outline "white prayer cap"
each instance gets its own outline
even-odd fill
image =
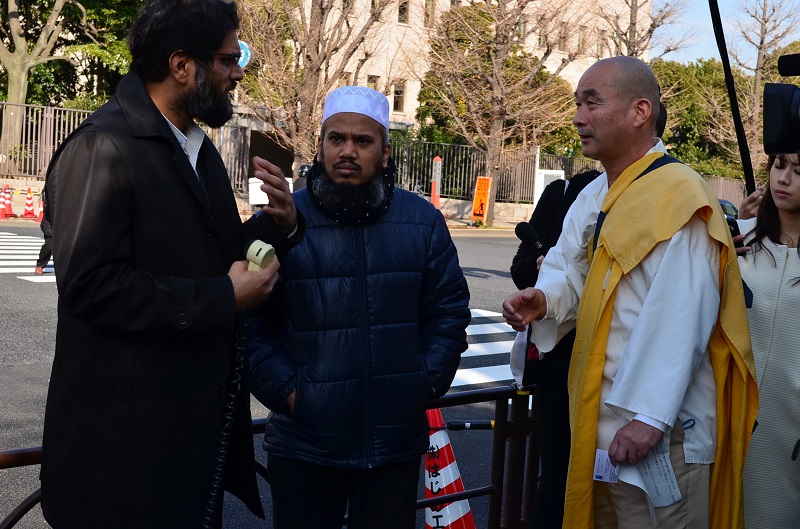
[[[335,114],[346,112],[358,113],[372,118],[388,130],[389,126],[389,102],[385,95],[373,89],[357,86],[343,86],[329,93],[325,99],[322,123]]]

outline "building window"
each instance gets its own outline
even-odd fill
[[[435,0],[425,0],[424,26],[425,27],[430,27],[434,24],[435,6]]]
[[[581,26],[578,30],[577,38],[578,40],[577,45],[578,43],[578,52],[582,54],[585,50],[586,38],[586,26]]]
[[[559,51],[567,51],[567,42],[568,38],[567,31],[567,23],[561,23],[559,31],[558,48]]]
[[[541,29],[539,32],[538,37],[538,47],[541,48],[546,48],[548,43],[547,42],[547,35],[545,30]]]
[[[601,59],[604,55],[604,50],[606,46],[607,35],[605,31],[600,31],[597,42],[596,56]]]
[[[398,23],[407,24],[409,19],[409,0],[400,0],[398,7]]]
[[[527,21],[523,20],[518,23],[517,31],[516,40],[524,44],[525,38],[526,40],[527,28],[526,22]]]
[[[378,76],[372,75],[368,75],[367,80],[367,87],[377,91],[378,89],[380,77]]]
[[[394,86],[393,109],[394,112],[404,112],[404,104],[406,85],[406,81],[397,81]]]

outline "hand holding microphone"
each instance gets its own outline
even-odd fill
[[[248,266],[248,270],[253,271],[261,270],[267,266],[274,258],[275,254],[274,248],[269,244],[259,240],[252,240],[248,245],[246,252],[246,257],[249,263]]]
[[[240,312],[257,306],[267,299],[278,279],[278,270],[280,265],[275,257],[275,252],[271,245],[258,240],[249,242],[245,251],[248,261],[236,261],[231,267],[228,274],[233,285],[235,309]]]
[[[547,251],[543,244],[540,240],[539,236],[531,224],[523,221],[517,224],[515,231],[516,236],[524,243],[534,248],[540,256],[544,256]]]

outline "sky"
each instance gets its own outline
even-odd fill
[[[663,30],[668,34],[682,34],[693,30],[693,36],[690,42],[678,51],[667,54],[663,59],[686,63],[702,58],[711,58],[720,59],[720,54],[715,39],[708,0],[689,0],[686,12],[679,24],[667,27]],[[737,16],[741,16],[738,0],[717,0],[721,15],[724,34],[726,39],[726,45],[730,45],[731,38],[737,33],[733,21]]]

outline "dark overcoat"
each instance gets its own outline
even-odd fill
[[[46,194],[53,225],[53,246],[59,296],[56,347],[45,415],[41,479],[43,515],[54,528],[198,528],[207,503],[219,441],[236,331],[233,286],[227,274],[233,261],[244,259],[244,243],[254,237],[275,244],[280,256],[291,244],[265,214],[241,224],[225,167],[213,144],[206,137],[198,159],[199,179],[162,114],[151,101],[140,78],[130,73],[120,82],[116,95],[83,123],[58,150],[49,169]],[[255,513],[263,516],[255,480],[247,380],[238,393],[236,421],[225,477],[230,487]]]

